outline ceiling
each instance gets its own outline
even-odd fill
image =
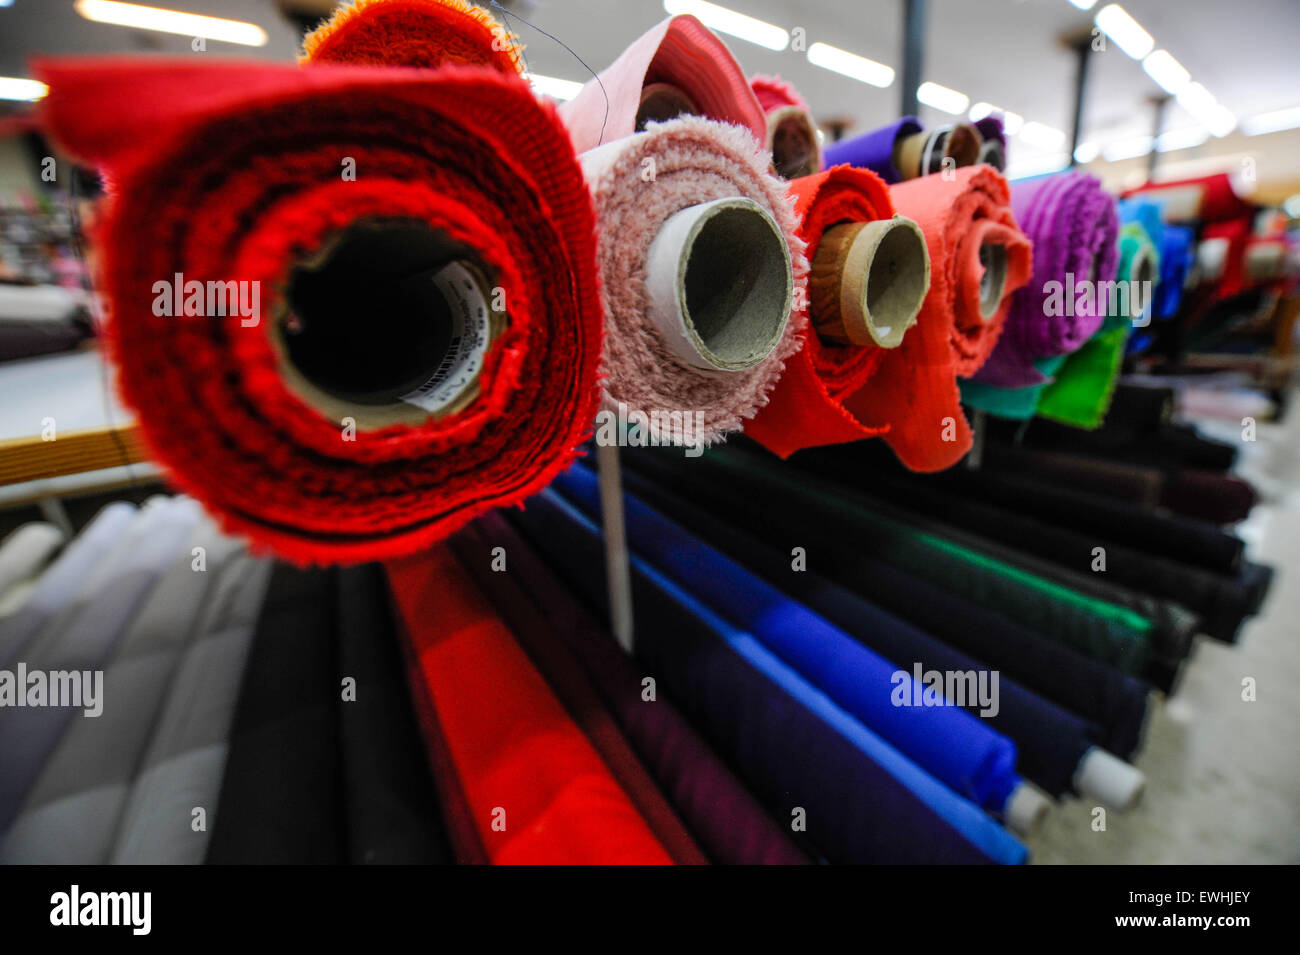
[[[923,78],[964,92],[973,102],[986,101],[1067,133],[1072,119],[1075,56],[1059,42],[1064,33],[1089,29],[1094,11],[1083,12],[1066,0],[929,0]],[[1222,103],[1240,117],[1300,105],[1300,1],[1285,0],[1124,0],[1124,7]],[[864,130],[896,117],[900,101],[902,0],[720,0],[725,6],[789,29],[803,27],[809,45],[820,40],[894,67],[899,72],[892,87],[880,90],[811,65],[801,51],[775,52],[736,38],[723,36],[747,71],[779,74],[799,88],[819,119],[838,118]],[[589,76],[577,56],[597,70],[611,62],[629,42],[665,16],[661,0],[513,0],[506,5],[538,28],[513,23],[525,43],[529,68],[538,73],[579,81]],[[75,54],[144,51],[190,54],[189,39],[86,22],[72,10],[72,0],[13,0],[11,7],[0,6],[0,75],[28,76],[27,60],[34,54]],[[1092,57],[1083,138],[1101,143],[1150,133],[1152,121],[1151,97],[1162,92],[1137,63],[1112,43]],[[266,47],[252,48],[209,42],[207,55],[249,55],[289,60],[296,54],[298,34],[270,0],[149,0],[156,5],[256,22],[271,36]],[[1162,157],[1171,160],[1247,152],[1274,138],[1291,142],[1300,136],[1285,133],[1248,139],[1237,134]],[[1259,168],[1260,181],[1299,176],[1293,147],[1259,151],[1277,156]],[[1181,129],[1197,125],[1177,104],[1169,104],[1165,129]],[[1011,149],[1013,162],[1042,158],[1042,152],[1015,140]],[[922,106],[922,120],[932,123],[951,121],[953,117]]]

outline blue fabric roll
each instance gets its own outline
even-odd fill
[[[669,689],[686,713],[774,812],[786,819],[802,808],[807,837],[833,862],[916,864],[1024,863],[1028,850],[972,803],[963,800],[851,717],[749,634],[722,619],[635,554],[631,558],[637,655]],[[538,547],[551,556],[561,574],[589,601],[602,608],[606,600],[600,533],[598,527],[551,489],[529,499],[525,509],[512,515]]]
[[[830,144],[824,148],[824,167],[828,169],[836,165],[845,164],[874,171],[890,184],[902,181],[903,173],[894,166],[893,156],[895,144],[900,139],[921,132],[923,128],[917,119],[909,116],[883,127],[849,139]]]
[[[1194,231],[1190,227],[1168,225],[1164,227],[1161,249],[1161,279],[1156,297],[1155,310],[1158,318],[1169,318],[1178,313],[1188,272],[1192,263],[1195,237]]]
[[[704,543],[633,496],[625,494],[625,517],[630,548],[729,622],[751,634],[845,710],[953,790],[994,813],[999,813],[1018,784],[1015,744],[980,719],[944,701],[941,691],[933,704],[923,705],[923,698],[936,695],[909,672],[883,658],[716,549]],[[593,519],[600,519],[599,490],[595,473],[578,464],[559,476],[553,486]]]

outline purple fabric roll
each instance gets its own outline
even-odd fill
[[[1084,281],[1113,281],[1118,265],[1118,219],[1115,200],[1103,190],[1099,180],[1087,174],[1071,172],[1015,184],[1012,188],[1012,211],[1022,230],[1033,242],[1033,276],[1028,284],[1016,292],[1000,340],[984,366],[973,376],[975,381],[1000,388],[1021,388],[1044,384],[1049,380],[1033,366],[1034,360],[1076,352],[1097,330],[1105,317],[1104,302],[1080,300]],[[1049,288],[1049,283],[1060,283],[1059,289]]]
[[[894,165],[893,158],[894,146],[899,139],[922,131],[923,127],[915,117],[905,117],[893,123],[847,140],[843,140],[826,146],[824,150],[824,168],[845,164],[874,171],[890,184],[902,181],[903,175]]]
[[[980,153],[980,162],[986,162],[993,166],[1001,172],[1006,168],[1006,137],[1002,118],[998,116],[987,116],[974,124],[983,141]]]
[[[641,677],[629,659],[607,633],[601,631],[534,551],[497,511],[481,517],[475,525],[485,539],[506,549],[511,572],[522,589],[531,597],[587,671],[617,723],[696,839],[714,861],[724,864],[809,864],[810,860],[661,694],[653,706],[641,700]]]

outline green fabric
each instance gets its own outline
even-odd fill
[[[917,577],[940,582],[952,592],[1131,673],[1140,673],[1149,659],[1152,621],[1129,608],[1080,592],[1044,576],[910,525],[897,514],[849,498],[835,485],[789,469],[757,466],[755,456],[714,448],[692,463],[691,467],[712,470],[720,481],[737,489],[756,484],[779,492],[800,515],[841,526],[846,546],[868,548],[871,555]]]
[[[985,384],[968,379],[960,379],[959,385],[963,402],[974,408],[983,410],[998,417],[1014,420],[1028,420],[1036,413],[1042,394],[1048,383],[1021,388],[1007,389]],[[1034,361],[1035,368],[1050,378],[1055,375],[1068,356],[1062,355],[1041,358]]]

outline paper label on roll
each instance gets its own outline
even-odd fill
[[[451,262],[431,277],[432,282],[449,307],[452,325],[451,338],[444,357],[432,375],[423,385],[403,396],[400,400],[436,414],[457,402],[465,392],[476,385],[491,339],[491,312],[483,289],[470,269],[457,262]]]

